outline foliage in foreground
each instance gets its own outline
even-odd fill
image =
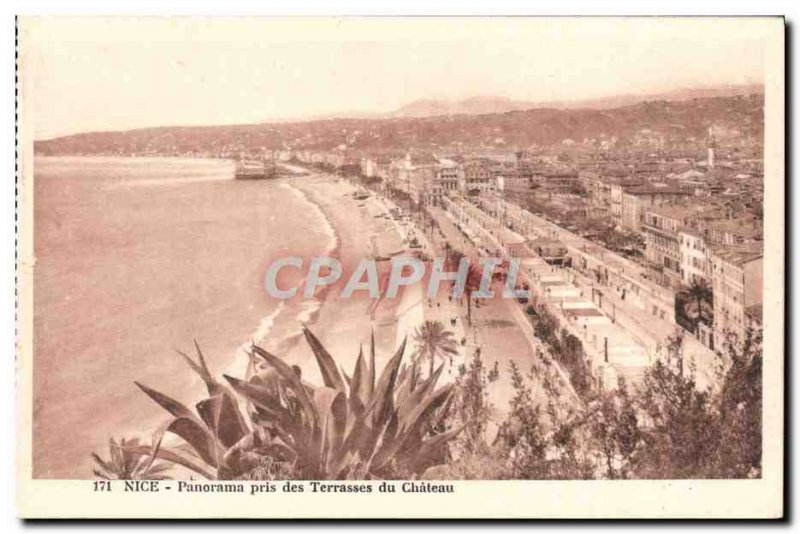
[[[96,477],[107,480],[162,480],[167,478],[166,473],[170,466],[162,462],[156,462],[154,456],[141,454],[135,451],[139,446],[139,440],[122,438],[118,444],[112,437],[109,441],[109,460],[104,460],[95,453],[91,453],[95,464],[93,472]]]
[[[533,367],[525,374],[511,361],[510,386],[514,392],[506,414],[500,418],[489,401],[488,388],[498,377],[497,365],[487,370],[478,351],[461,370],[454,384],[435,389],[442,367],[422,379],[418,361],[401,368],[404,346],[399,349],[376,381],[374,340],[367,360],[360,352],[352,378],[338,370],[332,358],[308,329],[304,333],[317,359],[325,385],[317,388],[302,381],[298,370],[255,346],[252,355],[263,367],[246,381],[225,376],[228,386],[213,380],[198,348],[198,362],[185,358],[208,386],[209,397],[196,404],[197,414],[155,390],[139,385],[154,400],[174,416],[156,435],[152,448],[128,441],[111,445],[112,460],[99,459],[95,475],[107,478],[163,478],[164,466],[175,463],[207,478],[292,479],[356,478],[519,479],[657,479],[754,478],[761,477],[762,433],[762,353],[760,333],[750,331],[741,343],[730,342],[719,366],[718,389],[699,390],[692,365],[684,365],[683,334],[679,329],[636,387],[621,381],[614,391],[591,392],[570,406],[565,377],[555,371],[555,359],[538,352]],[[185,443],[168,447],[161,443],[165,431],[178,435]]]
[[[371,343],[369,360],[360,350],[352,377],[338,369],[333,358],[312,333],[304,327],[303,331],[319,366],[324,386],[317,387],[302,381],[299,370],[259,347],[253,345],[251,356],[261,367],[247,381],[224,375],[227,385],[215,379],[209,371],[202,353],[197,346],[197,361],[183,355],[189,365],[203,379],[209,396],[196,404],[196,413],[176,400],[142,384],[136,384],[172,416],[156,434],[151,447],[134,444],[125,448],[125,453],[146,463],[157,459],[182,467],[208,479],[261,478],[328,479],[408,478],[420,475],[445,458],[445,444],[459,433],[459,428],[445,430],[444,418],[452,398],[452,385],[435,388],[443,367],[423,379],[417,362],[401,367],[405,346],[404,341],[376,379],[374,337]],[[163,442],[166,432],[178,436],[183,443],[168,446]]]
[[[682,330],[669,339],[660,358],[648,369],[642,382],[633,388],[622,380],[613,391],[593,392],[577,410],[560,410],[554,401],[566,384],[556,384],[546,365],[535,365],[525,374],[512,361],[510,380],[514,393],[508,412],[495,435],[491,433],[493,407],[489,404],[485,389],[489,375],[478,357],[462,372],[457,393],[457,414],[462,412],[466,427],[450,446],[453,458],[436,474],[447,479],[670,479],[756,478],[761,476],[762,353],[759,333],[752,332],[738,345],[729,343],[719,371],[719,388],[708,391],[698,389],[691,365],[684,365]],[[546,401],[537,400],[536,387],[546,391]]]

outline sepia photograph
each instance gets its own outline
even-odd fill
[[[252,508],[269,493],[331,499],[331,510],[287,508],[286,516],[615,517],[632,514],[702,516],[704,498],[711,516],[781,514],[783,475],[784,20],[772,18],[340,18],[62,17],[39,16],[18,18],[19,141],[18,367],[20,507],[37,517],[36,487],[110,503],[91,516],[203,516],[170,504],[226,498],[220,517],[248,516],[234,496]],[[641,496],[635,501],[612,500],[605,509],[565,509],[554,495],[526,508],[524,500],[568,481]],[[711,480],[739,497],[723,505],[701,484]],[[481,499],[473,482],[493,483],[473,510],[460,498]],[[158,490],[161,512],[137,499]],[[423,499],[383,513],[391,499]],[[582,485],[568,487],[563,499],[580,499]]]

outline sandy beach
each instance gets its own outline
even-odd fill
[[[356,292],[348,299],[341,298],[341,289],[347,281],[347,276],[362,259],[391,253],[403,248],[402,238],[390,220],[375,216],[385,212],[379,200],[372,195],[364,200],[356,200],[353,195],[357,188],[332,176],[316,174],[292,179],[291,186],[303,192],[310,201],[318,205],[337,234],[338,246],[334,254],[342,263],[345,275],[321,296],[325,301],[316,315],[307,324],[344,370],[351,374],[361,344],[368,351],[371,332],[375,333],[377,361],[379,369],[395,350],[396,313],[400,299],[382,299],[377,303],[364,292]],[[282,357],[293,364],[299,365],[305,378],[314,383],[322,383],[315,359],[305,340],[297,339]],[[389,262],[379,262],[379,276],[383,276],[389,270]]]

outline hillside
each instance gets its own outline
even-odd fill
[[[386,117],[425,117],[441,115],[503,113],[507,112],[540,108],[571,109],[608,109],[634,105],[642,102],[664,100],[676,102],[700,98],[709,98],[759,95],[763,95],[763,86],[754,84],[750,85],[728,85],[699,88],[687,88],[658,93],[640,94],[625,94],[614,96],[582,100],[539,102],[523,101],[500,97],[482,96],[453,101],[429,99],[417,100],[398,109]]]
[[[441,149],[496,146],[507,147],[545,146],[558,144],[567,139],[580,140],[613,136],[625,143],[642,130],[656,131],[675,146],[690,138],[704,139],[710,125],[731,137],[760,145],[763,133],[763,94],[753,94],[748,96],[698,98],[676,101],[650,101],[609,109],[568,109],[542,108],[483,114],[467,114],[379,119],[330,119],[305,122],[195,127],[163,127],[117,132],[94,132],[36,142],[35,149],[38,154],[151,154],[168,155],[205,153],[211,155],[235,154],[241,151],[284,148],[328,150],[343,145],[356,151],[415,148],[436,148]]]

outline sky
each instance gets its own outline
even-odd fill
[[[764,58],[763,36],[770,29],[763,19],[705,19],[431,18],[324,18],[77,18],[22,18],[20,25],[20,66],[21,90],[35,138],[40,139],[88,131],[130,129],[155,126],[231,124],[307,118],[334,113],[388,112],[420,98],[457,99],[478,96],[498,96],[537,102],[576,100],[626,94],[643,94],[674,89],[763,82]]]

